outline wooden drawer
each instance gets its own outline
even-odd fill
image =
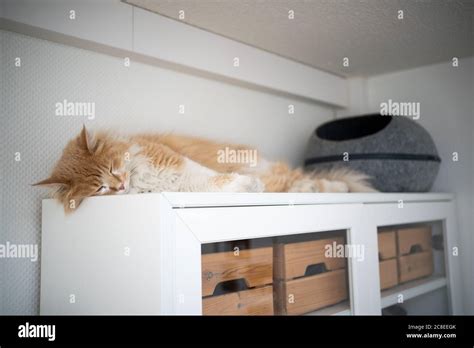
[[[348,298],[347,290],[346,269],[340,269],[312,276],[290,280],[285,280],[277,281],[275,285],[277,298],[276,305],[277,314],[281,314],[296,315],[306,313],[331,305],[335,304]]]
[[[399,279],[400,283],[431,275],[433,272],[433,259],[432,252],[431,250],[423,252],[398,257]]]
[[[398,285],[398,269],[397,258],[387,260],[381,261],[379,262],[380,282],[380,286],[381,290],[389,288]]]
[[[398,246],[398,255],[406,255],[411,253],[423,251],[427,251],[431,250],[431,228],[428,226],[421,226],[419,227],[400,229],[397,232]]]
[[[275,284],[275,306],[277,314],[284,314],[295,315],[309,312],[343,301],[347,298],[346,257],[326,257],[326,245],[344,244],[344,237],[334,237],[324,239],[284,244],[277,244],[274,251],[275,265],[274,274]]]
[[[275,279],[287,280],[304,276],[310,270],[309,267],[321,266],[327,271],[344,268],[346,263],[346,258],[330,257],[325,257],[326,245],[338,244],[344,244],[344,237],[331,238],[297,243],[281,244],[275,245],[274,255],[275,261]]]
[[[273,286],[266,286],[264,287],[241,291],[218,296],[214,296],[203,299],[203,315],[273,315]]]
[[[378,233],[378,238],[379,260],[385,260],[397,257],[396,240],[396,234],[394,230],[390,231],[383,231]]]
[[[268,284],[272,284],[273,278],[273,251],[272,247],[266,247],[262,248],[240,250],[237,255],[234,251],[206,254],[202,255],[202,296],[208,296],[213,295],[217,285],[226,282],[238,280],[243,280],[248,288],[260,287]]]

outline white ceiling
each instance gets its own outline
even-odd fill
[[[462,57],[474,55],[474,36],[473,32],[474,0],[295,0],[291,1],[275,0],[125,0],[130,3],[171,18],[178,19],[180,9],[184,10],[186,23],[327,71],[344,76],[366,76],[411,68],[449,60],[453,57]],[[288,19],[288,10],[293,10],[296,16],[293,20]],[[404,11],[404,19],[400,21],[397,17],[399,9]],[[343,67],[343,57],[349,57],[349,67]]]

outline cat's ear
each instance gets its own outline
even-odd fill
[[[68,197],[63,200],[63,205],[65,213],[68,214],[74,212],[79,206],[82,203],[83,199],[84,198],[66,196]]]
[[[81,147],[86,150],[91,154],[93,154],[96,148],[97,142],[94,136],[91,132],[86,129],[85,125],[84,124],[80,134],[78,138],[78,142]]]
[[[79,207],[83,200],[86,197],[80,187],[75,187],[70,190],[59,198],[62,203],[64,208],[65,213],[67,214],[72,212]]]
[[[69,183],[67,181],[52,177],[51,177],[44,180],[38,182],[34,184],[31,185],[34,186],[41,186],[58,187],[56,188],[64,187],[68,187],[69,185]]]

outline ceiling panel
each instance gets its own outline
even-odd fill
[[[448,60],[454,57],[466,57],[474,54],[473,33],[474,0],[336,0],[290,1],[272,0],[222,0],[218,1],[200,0],[125,0],[127,2],[174,19],[179,20],[180,11],[184,11],[185,18],[183,22],[221,35],[342,76],[365,76],[412,68]],[[344,57],[349,58],[349,66],[343,66]],[[294,11],[294,19],[289,19],[289,11]],[[400,10],[403,10],[403,19],[398,19]]]

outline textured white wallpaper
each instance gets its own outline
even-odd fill
[[[437,146],[440,155],[443,161],[439,173],[432,190],[439,192],[451,192],[456,195],[458,220],[458,231],[463,285],[465,313],[474,313],[474,257],[472,250],[474,243],[473,229],[474,219],[474,175],[474,160],[472,156],[474,148],[474,57],[459,60],[459,67],[453,67],[450,63],[439,64],[373,77],[368,80],[368,102],[370,110],[379,110],[381,103],[389,99],[420,102],[420,122],[431,134]],[[458,152],[458,161],[452,161],[453,152]]]
[[[306,141],[314,128],[320,123],[333,117],[333,110],[325,107],[259,92],[133,62],[126,68],[121,59],[7,32],[0,30],[1,124],[1,182],[0,243],[10,242],[19,244],[40,243],[41,223],[41,199],[46,197],[46,191],[29,185],[48,175],[66,142],[79,131],[83,123],[92,129],[102,127],[125,131],[171,131],[245,143],[256,146],[270,158],[288,159],[293,165],[301,162]],[[34,263],[27,259],[0,259],[0,314],[37,314],[39,309],[40,261]],[[81,116],[55,116],[55,104],[64,100],[95,103],[95,118],[91,120]],[[295,104],[295,115],[288,115],[288,104]],[[15,67],[15,57],[21,58],[21,67]],[[185,114],[179,114],[179,105],[184,105]]]

